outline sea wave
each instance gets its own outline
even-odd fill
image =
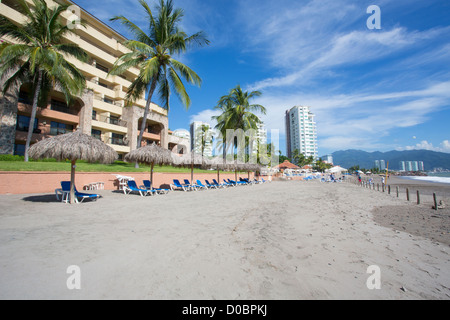
[[[446,177],[428,176],[409,176],[407,177],[402,177],[404,178],[416,180],[427,181],[429,182],[440,183],[450,184],[450,177]]]

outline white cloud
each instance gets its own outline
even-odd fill
[[[427,150],[441,152],[450,153],[450,142],[449,140],[445,140],[440,143],[439,146],[435,146],[431,143],[425,140],[424,140],[412,146],[401,147],[403,148],[397,148],[397,150]]]
[[[319,144],[319,150],[323,148],[333,150],[356,147],[374,150],[390,147],[395,148],[394,143],[388,145],[380,143],[380,139],[388,135],[393,129],[410,127],[427,121],[432,113],[442,108],[450,103],[450,81],[431,85],[428,87],[412,91],[400,91],[380,94],[366,93],[353,93],[333,95],[306,94],[302,92],[295,94],[282,94],[264,95],[253,102],[266,106],[268,114],[261,117],[268,129],[279,129],[281,135],[285,136],[285,111],[296,105],[310,106],[312,111],[316,116]]]
[[[212,126],[210,127],[215,127],[217,123],[217,122],[212,120],[212,117],[220,115],[220,111],[212,109],[205,109],[196,114],[190,116],[190,123],[192,123],[194,121],[200,121],[208,123]]]

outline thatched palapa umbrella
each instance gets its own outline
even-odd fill
[[[54,158],[58,161],[71,160],[71,178],[70,201],[71,204],[75,202],[74,190],[75,186],[75,164],[77,160],[85,160],[89,162],[111,163],[118,158],[118,154],[109,146],[104,143],[100,140],[85,134],[83,134],[80,130],[73,132],[45,139],[38,142],[31,146],[29,150],[29,156],[34,159],[50,158]]]
[[[190,167],[191,169],[191,183],[193,183],[193,176],[194,166],[195,168],[199,168],[206,169],[211,168],[211,161],[209,160],[205,157],[198,154],[191,152],[193,153],[186,154],[179,156],[175,156],[176,160],[174,161],[174,165],[185,167]]]
[[[132,151],[125,156],[125,160],[130,162],[134,162],[147,164],[151,164],[150,179],[151,186],[153,186],[153,169],[155,164],[159,165],[172,164],[174,163],[172,152],[154,143],[137,149]]]
[[[210,167],[217,170],[217,180],[220,184],[220,170],[229,171],[234,170],[235,164],[234,166],[234,162],[232,163],[228,162],[223,158],[219,156],[217,156],[210,160]]]

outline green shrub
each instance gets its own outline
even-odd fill
[[[7,154],[0,154],[0,161],[24,161],[24,156],[15,155]]]

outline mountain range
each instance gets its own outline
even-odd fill
[[[445,153],[426,150],[418,150],[396,151],[381,152],[377,151],[373,152],[366,152],[366,151],[350,149],[350,150],[337,151],[332,153],[333,161],[334,165],[338,165],[345,168],[349,168],[358,164],[361,168],[370,169],[375,167],[375,160],[385,160],[386,163],[389,162],[389,169],[396,170],[400,169],[399,165],[400,161],[423,161],[424,165],[425,171],[429,171],[438,168],[450,169],[450,153]]]

